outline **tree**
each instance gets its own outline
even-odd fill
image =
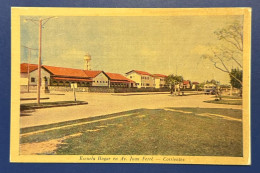
[[[207,83],[203,82],[201,84],[200,82],[198,86],[199,90],[203,90],[204,89],[204,85]]]
[[[237,21],[235,21],[235,22],[228,26],[214,32],[214,33],[219,41],[216,45],[212,46],[209,46],[209,52],[206,53],[202,55],[202,58],[210,60],[214,65],[215,67],[216,68],[223,72],[227,73],[242,86],[243,86],[242,77],[241,79],[236,77],[232,72],[233,67],[233,63],[239,69],[243,69],[242,63],[243,51],[243,27],[241,23]]]
[[[183,77],[181,76],[176,75],[172,74],[166,77],[166,84],[167,84],[169,85],[171,90],[171,94],[173,94],[173,87],[175,91],[174,92],[176,96],[176,85],[178,85],[183,81]]]
[[[234,69],[232,69],[231,72],[232,75],[230,75],[230,80],[231,86],[240,90],[240,94],[242,97],[242,84],[235,79],[239,79],[241,81],[242,81],[243,73],[243,71],[237,68]],[[235,78],[234,77],[235,75]]]

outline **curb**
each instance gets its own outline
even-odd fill
[[[20,111],[30,110],[37,109],[51,108],[56,107],[62,107],[73,106],[80,105],[84,105],[88,104],[88,102],[84,102],[82,103],[72,103],[60,105],[56,105],[42,106],[36,106],[28,108],[24,107],[26,108],[22,109],[21,108],[20,106]]]

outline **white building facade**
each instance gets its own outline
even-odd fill
[[[155,86],[155,81],[153,75],[149,73],[142,71],[133,70],[131,71],[126,73],[126,77],[131,80],[132,80],[136,83],[136,87],[139,88],[154,88]]]

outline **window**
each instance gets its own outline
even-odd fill
[[[149,83],[147,83],[146,86],[149,86]]]
[[[129,77],[132,78],[132,76]]]
[[[98,84],[98,81],[97,82]]]
[[[31,77],[31,82],[35,82],[35,78],[33,77]]]
[[[105,82],[108,83],[108,81]]]
[[[70,86],[70,84],[67,80],[65,83],[65,86]]]
[[[64,85],[63,81],[59,81],[59,85],[62,86]]]
[[[57,81],[53,81],[52,84],[53,85],[58,85]]]

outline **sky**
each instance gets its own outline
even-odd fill
[[[235,21],[242,21],[242,16],[225,16],[91,16],[69,17],[65,16],[61,17],[53,18],[44,24],[42,31],[42,64],[45,65],[83,69],[84,67],[84,55],[87,53],[91,55],[91,70],[102,70],[106,72],[119,73],[124,74],[129,71],[134,70],[139,70],[148,72],[152,74],[163,74],[167,75],[172,74],[182,75],[184,79],[193,81],[202,82],[213,79],[220,81],[221,84],[229,84],[229,75],[216,69],[210,60],[201,59],[201,50],[206,46],[217,43],[218,40],[214,34],[215,31],[229,25]],[[26,19],[30,18],[37,19],[41,17],[21,16],[21,63],[28,62],[29,51],[24,46],[37,49],[39,40],[39,25]],[[32,51],[30,63],[38,64],[38,51]]]

